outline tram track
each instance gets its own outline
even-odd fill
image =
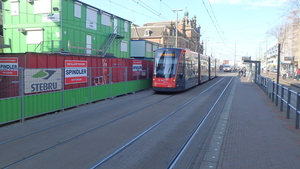
[[[206,121],[206,120],[216,106],[223,95],[229,86],[232,82],[234,78],[233,76],[222,92],[214,103],[204,117],[200,122],[192,133],[190,137],[187,140],[182,147],[177,153],[176,155],[167,168],[170,169],[176,168],[175,167],[176,165],[179,160],[188,147],[196,136],[200,129]],[[217,118],[214,118],[214,122],[218,121],[217,120]],[[219,115],[218,115],[215,117],[219,117]],[[212,126],[211,126],[209,127],[214,127]]]
[[[30,155],[26,157],[24,157],[20,160],[8,165],[3,167],[4,168],[9,168],[17,164],[21,163],[48,151],[62,145],[67,143],[77,138],[81,137],[94,131],[100,128],[108,125],[122,119],[135,113],[139,112],[144,109],[157,103],[172,97],[175,95],[171,95],[164,98],[150,104],[135,111],[130,112],[113,120],[103,124],[95,127],[84,132],[69,138],[49,147],[46,148],[40,151]],[[42,130],[39,130],[35,132],[8,140],[0,143],[0,145],[1,145],[20,139],[26,137],[31,136],[38,133],[55,128],[56,127],[64,125],[69,123],[74,122],[93,115],[95,114],[102,113],[100,112],[111,110],[119,106],[123,106],[128,103],[132,102],[134,101],[130,101],[113,107],[108,108],[102,111],[77,118],[57,125],[46,128]],[[149,97],[148,95],[142,98],[145,98]],[[141,98],[139,98],[138,100],[143,99]]]
[[[13,138],[3,141],[0,142],[0,146],[1,145],[20,139],[30,136],[31,136],[35,134],[49,130],[54,128],[57,127],[64,125],[81,120],[88,117],[101,113],[105,111],[109,111],[118,107],[123,106],[130,103],[134,102],[138,100],[144,99],[153,96],[151,95],[147,95],[133,100],[127,101],[127,102],[112,106],[104,109],[100,111],[94,112],[90,114],[81,116],[77,118],[63,122],[63,123],[56,124],[46,128],[42,129],[29,133],[28,133],[24,135]]]
[[[155,105],[159,103],[163,103],[177,95],[155,95],[156,101],[143,105],[136,109],[126,113],[121,116],[115,117],[111,120],[105,123],[95,126],[91,128],[87,129],[79,134],[74,135],[63,140],[61,140],[57,143],[46,147],[36,152],[21,158],[18,160],[4,166],[0,166],[4,168],[13,168],[32,159],[44,154],[61,146],[88,135],[92,134],[99,129],[106,128],[113,124],[117,123],[122,120],[134,115],[139,112],[143,112],[143,110],[147,109],[151,109]],[[21,140],[27,137],[31,137],[39,133],[42,133],[52,129],[66,125],[73,122],[78,122],[86,118],[100,113],[106,111],[111,111],[119,107],[121,110],[127,103],[131,103],[135,101],[140,101],[143,99],[147,99],[152,95],[142,97],[126,102],[122,104],[115,105],[106,109],[93,113],[70,120],[63,123],[59,123],[59,124],[30,133],[1,142],[0,146],[4,146],[4,145],[14,141]],[[160,124],[177,112],[183,109],[184,107],[192,102],[208,90],[208,88],[195,96],[189,96],[193,98],[188,101],[184,103],[179,106],[172,112],[168,115],[161,119],[155,124],[151,127],[146,130],[136,137],[130,141],[119,149],[115,151],[110,155],[107,156],[108,158],[102,162],[99,162],[93,167],[96,168],[120,152],[125,148],[133,143],[153,128]],[[191,90],[186,92],[190,92],[191,95],[194,94]],[[160,98],[158,101],[157,97]],[[214,85],[210,86],[213,87]]]
[[[213,85],[209,88],[208,88],[202,92],[192,98],[183,104],[173,111],[156,123],[139,135],[131,140],[127,143],[111,154],[93,166],[92,165],[91,169],[102,168],[108,168],[107,166],[103,166],[101,165],[108,161],[119,153],[120,153],[125,149],[127,148],[136,141],[153,129],[165,121],[180,110],[190,104],[194,101],[201,96],[212,87],[215,85]],[[197,126],[186,141],[181,147],[177,153],[175,153],[174,157],[166,168],[170,169],[174,167],[179,159],[187,148],[197,133],[204,123],[211,112],[215,107],[218,102],[223,95],[225,91],[228,87],[229,85],[232,81],[234,77],[232,77],[230,81],[227,85],[214,103],[210,108],[209,110]],[[120,159],[117,156],[116,159]]]

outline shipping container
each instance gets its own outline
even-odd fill
[[[22,91],[26,95],[54,91],[73,89],[114,83],[151,78],[152,67],[152,61],[126,58],[104,58],[92,56],[67,55],[59,54],[33,53],[28,51],[28,53],[18,54],[1,54],[0,59],[4,60],[2,64],[0,61],[0,68],[6,65],[11,65],[18,68],[17,76],[9,76],[4,74],[0,74],[0,98],[20,96]],[[42,83],[35,84],[32,82],[25,79],[36,77],[42,73],[46,75],[50,72],[61,73],[56,75],[56,79],[60,79],[54,84]],[[29,86],[25,89],[21,88],[19,78],[24,76],[25,80],[24,87]],[[85,63],[87,65],[74,68],[75,67],[68,67],[69,62],[73,64],[80,64]],[[8,59],[13,60],[17,60],[17,63],[6,63]],[[71,81],[68,78],[68,73],[76,72],[70,75]],[[61,83],[63,84],[58,88],[56,83]],[[77,80],[83,78],[79,81],[72,82],[72,80]],[[34,90],[32,86],[36,86],[38,88]],[[79,75],[83,73],[83,77]],[[19,71],[24,69],[26,71]],[[49,88],[50,84],[51,91]]]

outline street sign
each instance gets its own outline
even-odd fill
[[[243,55],[242,60],[251,60],[251,57],[248,57],[244,56]]]
[[[284,57],[284,61],[294,61],[294,57]]]

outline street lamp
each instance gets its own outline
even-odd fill
[[[182,9],[174,9],[171,11],[176,12],[177,12],[176,26],[176,36],[175,47],[177,48],[178,34],[177,27],[178,29],[178,11],[182,11]]]

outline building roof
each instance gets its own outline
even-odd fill
[[[130,28],[132,29],[131,33],[132,37],[141,37],[145,38],[145,37],[149,38],[150,37],[160,37],[164,34],[166,26],[145,26],[141,27],[133,26]],[[149,30],[150,36],[145,36],[145,31],[148,30]]]
[[[117,16],[113,14],[103,10],[93,6],[86,3],[78,0],[74,0],[75,2],[79,2],[79,3],[87,5],[85,6],[90,6],[91,7],[99,10],[99,12],[104,12],[108,14],[112,15],[116,17],[129,22],[132,23],[132,21],[130,21],[121,17]]]
[[[168,21],[154,22],[149,22],[143,25],[144,26],[167,26],[168,25],[169,26],[174,23],[175,25],[176,21],[170,20]]]

